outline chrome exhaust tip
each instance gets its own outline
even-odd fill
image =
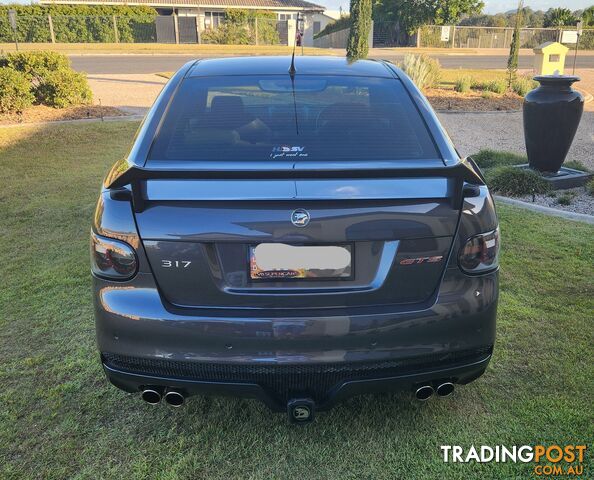
[[[142,391],[141,396],[142,400],[152,405],[157,405],[161,400],[161,393],[157,390],[153,388],[147,388]]]
[[[164,398],[165,402],[169,405],[177,408],[182,406],[185,402],[185,398],[183,394],[178,391],[174,390],[169,390],[165,393]]]
[[[423,385],[416,390],[415,395],[416,399],[420,401],[426,401],[430,399],[433,395],[434,391],[433,387],[429,385]]]
[[[450,395],[454,392],[455,387],[453,383],[449,382],[446,382],[439,385],[436,390],[437,395],[441,397],[446,397]]]

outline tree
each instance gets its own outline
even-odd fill
[[[462,17],[470,15],[479,14],[484,6],[483,0],[374,0],[374,18],[384,21],[397,21],[403,29],[412,34],[416,29],[423,25],[432,24],[441,25],[456,24]]]
[[[588,27],[594,26],[594,5],[593,5],[583,11],[581,17],[583,21],[583,26]]]
[[[570,25],[575,25],[577,21],[570,10],[566,8],[553,8],[555,9],[550,9],[546,12],[544,22],[544,27],[560,27]]]
[[[367,57],[369,48],[368,39],[371,30],[372,16],[372,9],[371,0],[351,0],[350,11],[351,24],[347,46],[347,56],[349,60],[355,60]]]
[[[508,87],[511,87],[517,73],[520,42],[520,31],[523,20],[523,0],[519,0],[518,6],[515,17],[515,23],[512,41],[510,47],[510,54],[509,54],[507,67],[509,76],[508,77]]]

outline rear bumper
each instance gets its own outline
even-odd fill
[[[128,284],[116,284],[94,277],[97,338],[107,376],[113,384],[129,392],[138,391],[146,385],[181,388],[188,394],[218,394],[258,398],[275,410],[284,410],[288,399],[297,396],[314,398],[319,409],[328,408],[341,399],[362,393],[411,389],[420,383],[446,380],[464,384],[480,376],[487,366],[494,342],[498,291],[498,272],[473,277],[462,274],[457,268],[448,268],[438,291],[428,304],[398,307],[393,306],[309,311],[243,311],[175,308],[162,299],[151,274],[140,274]]]
[[[447,381],[459,384],[469,383],[483,374],[491,357],[490,352],[470,363],[459,364],[445,368],[433,368],[406,374],[341,381],[335,385],[323,396],[314,400],[317,411],[328,410],[337,403],[350,397],[363,394],[412,390],[423,384],[432,384],[436,387],[440,383]],[[260,400],[272,410],[278,412],[286,411],[287,404],[292,398],[281,398],[278,394],[258,383],[222,381],[207,381],[174,377],[156,376],[120,370],[103,362],[104,370],[110,382],[120,389],[130,392],[137,392],[147,386],[178,389],[187,396],[198,394],[203,395],[234,396]],[[309,396],[307,392],[299,393],[295,392],[294,397]]]

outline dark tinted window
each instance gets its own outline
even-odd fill
[[[176,94],[149,155],[152,160],[260,160],[273,159],[332,160],[383,160],[439,158],[425,125],[399,80],[394,79],[344,76],[325,77],[297,75],[293,84],[288,74],[272,76],[223,76],[186,79]]]

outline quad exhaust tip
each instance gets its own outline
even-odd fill
[[[450,395],[454,392],[455,387],[453,383],[449,382],[446,382],[439,385],[436,390],[437,395],[441,397],[446,397]]]
[[[141,396],[142,400],[152,405],[156,405],[160,403],[161,399],[161,394],[158,390],[151,388],[147,388],[142,391]]]
[[[175,390],[169,390],[164,394],[164,399],[167,404],[173,407],[178,408],[182,406],[185,402],[185,398],[183,394]]]
[[[416,390],[415,395],[416,399],[420,401],[426,401],[430,399],[433,395],[434,393],[434,389],[432,386],[428,385],[423,385]]]

